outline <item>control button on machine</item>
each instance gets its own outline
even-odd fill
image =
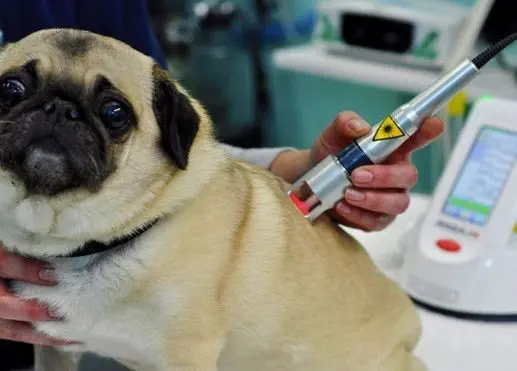
[[[441,239],[436,242],[436,243],[439,248],[448,252],[458,252],[461,248],[461,246],[456,241],[449,239]]]

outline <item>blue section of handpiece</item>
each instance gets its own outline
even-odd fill
[[[341,152],[337,157],[339,162],[346,170],[351,175],[352,171],[361,166],[368,165],[373,165],[373,163],[363,151],[355,141],[354,141]]]

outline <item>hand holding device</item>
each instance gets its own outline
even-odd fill
[[[381,164],[362,167],[351,173],[353,186],[346,191],[343,199],[330,211],[335,222],[345,226],[366,231],[378,231],[383,230],[395,220],[397,216],[405,212],[410,202],[409,190],[415,185],[418,178],[418,171],[411,159],[412,153],[428,145],[442,134],[444,125],[443,121],[435,117],[431,117],[423,122],[418,132]],[[290,182],[294,182],[310,168],[331,154],[335,154],[358,138],[367,134],[371,130],[371,126],[353,111],[346,111],[338,114],[335,118],[320,134],[309,150],[303,151],[294,151],[292,157],[288,156],[291,151],[285,151],[285,168],[289,170],[290,178],[286,179]],[[295,163],[295,154],[305,155],[306,160],[300,162],[304,166],[296,168]]]

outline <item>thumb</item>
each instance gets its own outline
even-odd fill
[[[347,111],[339,114],[336,117],[332,122],[322,133],[314,144],[311,151],[312,159],[313,163],[317,163],[330,154],[336,154],[355,139],[366,134],[370,131],[370,126],[359,116],[353,112]]]

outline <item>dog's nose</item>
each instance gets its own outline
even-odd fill
[[[22,166],[24,170],[27,184],[31,190],[47,194],[51,194],[65,188],[71,180],[71,174],[66,153],[56,139],[50,137],[46,137],[32,143],[27,147],[23,161]]]
[[[77,105],[70,101],[55,97],[50,100],[43,105],[43,110],[46,114],[50,116],[63,117],[69,120],[76,120],[80,119],[80,111]]]

